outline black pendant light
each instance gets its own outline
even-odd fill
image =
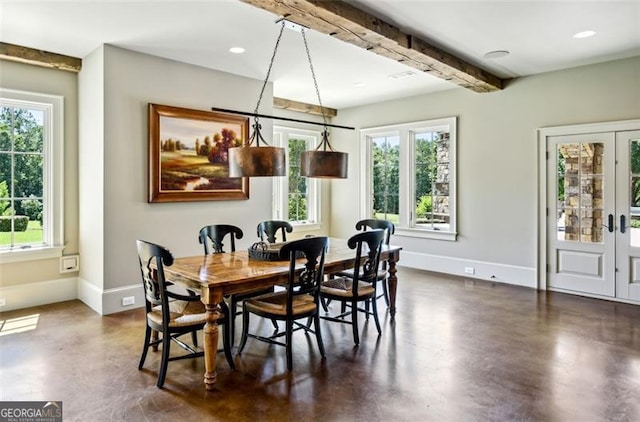
[[[271,146],[265,141],[261,133],[261,126],[258,115],[258,111],[270,74],[282,35],[285,26],[283,20],[264,82],[255,108],[254,117],[253,131],[248,144],[242,146],[229,149],[229,177],[253,177],[286,176],[286,157],[284,148]],[[260,142],[262,142],[265,146],[260,146]]]
[[[322,103],[305,34],[305,27],[280,19],[281,27],[270,63],[254,113],[250,113],[254,117],[253,132],[247,144],[242,146],[229,149],[229,177],[285,176],[287,167],[284,148],[271,146],[266,142],[261,133],[262,128],[259,119],[258,109],[263,96],[285,26],[301,32],[323,120],[323,128],[321,144],[314,150],[306,151],[301,154],[301,176],[315,178],[347,178],[348,154],[334,151],[329,141],[328,127],[352,128],[328,124]],[[249,114],[230,110],[212,108],[212,110],[244,114]],[[294,119],[279,119],[298,121]],[[278,119],[278,117],[272,116],[271,118]],[[264,146],[260,145],[261,141]]]
[[[348,153],[334,151],[329,141],[329,135],[326,117],[322,103],[318,86],[304,30],[302,27],[301,32],[315,88],[324,124],[321,143],[315,150],[305,151],[301,155],[301,175],[310,178],[347,178],[348,172]]]

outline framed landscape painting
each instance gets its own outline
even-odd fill
[[[148,202],[172,202],[249,199],[249,178],[228,178],[228,148],[244,145],[248,140],[249,121],[247,117],[154,104],[149,103],[149,152],[148,163],[149,191]]]

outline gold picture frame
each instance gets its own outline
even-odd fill
[[[203,111],[149,103],[148,188],[148,202],[181,202],[227,200],[241,200],[249,198],[249,178],[228,178],[228,148],[248,143],[249,121],[248,117],[231,115],[217,112]]]

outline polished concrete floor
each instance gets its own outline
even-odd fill
[[[540,292],[530,289],[399,268],[398,314],[394,324],[382,310],[383,334],[378,338],[373,321],[362,327],[361,346],[354,349],[349,326],[323,321],[326,360],[320,359],[314,337],[298,332],[294,335],[294,372],[287,374],[284,349],[250,339],[242,355],[236,357],[237,370],[232,372],[220,354],[217,389],[206,393],[202,381],[203,359],[170,362],[165,390],[155,388],[160,353],[149,353],[144,371],[137,370],[144,330],[144,315],[140,309],[102,317],[78,301],[74,301],[0,314],[0,400],[63,400],[64,421],[492,421],[640,421],[640,307],[556,293]],[[272,324],[256,322],[254,329],[270,333]]]

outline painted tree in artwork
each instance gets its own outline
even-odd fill
[[[209,151],[208,158],[209,162],[214,163],[224,163],[228,161],[228,151],[230,147],[241,146],[242,140],[238,138],[235,131],[227,128],[223,128],[220,133],[214,134],[212,145]]]

